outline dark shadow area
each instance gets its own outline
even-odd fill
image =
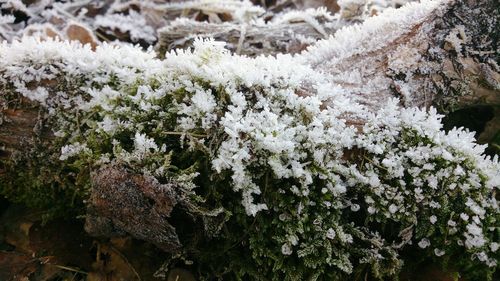
[[[463,127],[475,133],[475,136],[479,143],[484,144],[489,144],[485,151],[486,154],[491,156],[500,155],[500,124],[495,124],[500,118],[500,108],[492,106],[475,106],[473,107],[465,108],[448,114],[443,120],[444,129],[448,131],[455,127]]]
[[[494,116],[494,110],[492,106],[477,106],[475,107],[471,107],[458,110],[450,113],[443,118],[443,125],[445,130],[448,131],[456,127],[463,127],[475,132],[476,139],[484,130],[487,122],[491,120]]]

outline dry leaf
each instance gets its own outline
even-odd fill
[[[97,39],[95,38],[94,34],[90,29],[79,23],[73,22],[71,22],[66,28],[65,33],[67,37],[67,39],[72,40],[78,41],[83,44],[90,44],[93,50],[97,47],[98,43]]]

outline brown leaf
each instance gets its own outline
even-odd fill
[[[62,39],[63,37],[54,26],[50,23],[46,23],[42,24],[32,24],[26,27],[24,31],[24,35],[29,36],[35,36],[39,37],[43,40],[45,40],[49,38],[57,38]]]
[[[30,255],[14,252],[10,252],[0,251],[0,280],[23,280],[24,278],[28,279],[27,278],[37,271],[39,264],[37,260],[32,258]]]
[[[37,220],[36,215],[30,213],[26,210],[19,206],[13,205],[6,210],[4,214],[0,220],[0,229],[3,233],[4,237],[4,241],[8,244],[14,246],[17,252],[24,253],[30,255],[34,254],[34,251],[31,249],[29,237],[29,232],[35,221]]]
[[[88,274],[87,281],[118,281],[125,280],[129,281],[140,280],[138,273],[136,271],[128,261],[124,255],[111,245],[98,243],[97,246],[97,256],[96,261],[92,264],[93,271]]]
[[[54,264],[65,265],[72,264],[84,269],[90,269],[92,262],[92,256],[89,251],[92,246],[92,240],[82,231],[83,225],[77,221],[54,220],[42,226],[40,223],[36,223],[32,226],[29,236],[31,250],[37,254],[50,255],[54,257],[48,262]]]
[[[110,165],[95,172],[92,177],[93,188],[88,203],[87,215],[85,228],[87,232],[93,236],[114,236],[115,232],[121,233],[125,232],[136,238],[150,242],[167,252],[176,252],[180,250],[181,245],[174,227],[168,223],[168,219],[174,207],[178,203],[175,188],[172,184],[161,184],[155,178],[138,174],[118,165]]]
[[[78,41],[83,44],[90,44],[94,51],[98,44],[93,32],[90,29],[79,23],[73,22],[71,22],[66,28],[65,32],[68,39]]]

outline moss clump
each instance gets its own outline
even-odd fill
[[[17,94],[39,98],[46,92],[51,93],[39,102],[46,109],[56,140],[50,154],[59,169],[49,171],[53,178],[65,174],[73,178],[61,178],[66,187],[58,186],[53,190],[88,190],[88,176],[91,170],[117,163],[141,174],[154,176],[159,182],[173,182],[196,209],[206,213],[217,210],[224,215],[205,223],[207,236],[186,248],[185,258],[198,260],[206,279],[217,277],[234,280],[344,280],[356,275],[368,274],[382,280],[397,278],[408,251],[418,251],[419,255],[445,263],[450,260],[490,279],[497,268],[499,209],[495,197],[500,177],[498,160],[483,156],[484,147],[476,145],[473,135],[462,130],[442,131],[441,117],[432,109],[428,111],[415,108],[401,109],[395,99],[375,114],[350,100],[341,89],[330,84],[326,77],[290,57],[252,59],[230,55],[214,41],[197,41],[195,50],[168,54],[166,61],[159,61],[134,49],[98,49],[95,53],[82,51],[80,47],[49,41],[33,46],[36,52],[56,56],[51,62],[60,65],[56,77],[64,77],[70,71],[76,85],[83,85],[75,92],[53,92],[50,87],[32,92],[11,83]],[[21,44],[19,51],[26,54],[6,63],[24,65],[22,73],[0,68],[4,83],[27,72],[36,72],[23,59],[34,51]],[[346,118],[362,119],[365,123],[362,129],[347,125]],[[303,85],[309,85],[315,96],[297,94]],[[125,57],[111,62],[107,56],[125,52]],[[54,45],[61,49],[54,55],[47,50]],[[90,67],[80,61],[98,60]],[[134,60],[136,56],[146,56],[144,61]],[[75,60],[73,51],[82,56]]]

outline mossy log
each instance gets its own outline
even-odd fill
[[[478,104],[500,105],[500,85],[498,39],[498,25],[500,17],[495,0],[485,1],[442,1],[428,9],[420,11],[414,7],[396,10],[368,20],[363,24],[338,31],[334,37],[320,42],[295,58],[340,86],[355,102],[368,108],[367,113],[373,113],[382,108],[395,96],[402,100],[400,107],[436,105],[448,110]],[[189,236],[193,233],[177,233],[175,228],[181,228],[185,231],[205,231],[208,224],[223,220],[218,213],[197,212],[183,193],[174,192],[169,184],[157,182],[135,170],[129,170],[113,164],[95,171],[85,171],[92,176],[90,182],[91,188],[87,203],[87,229],[90,233],[107,236],[125,233],[153,243],[165,251],[176,252],[181,246],[182,235]],[[0,87],[3,94],[0,98],[0,177],[5,178],[14,176],[10,164],[28,160],[26,168],[40,169],[35,165],[43,165],[42,161],[29,162],[30,157],[40,158],[26,152],[57,149],[57,157],[46,160],[48,165],[57,162],[61,146],[53,146],[56,132],[51,130],[58,118],[65,114],[65,104],[58,107],[53,115],[47,116],[47,101],[39,103],[13,91],[13,84],[4,78]],[[43,86],[47,90],[48,100],[58,92],[71,90],[80,91],[78,85],[64,84],[66,73],[54,71],[49,80],[33,82],[33,89]],[[57,178],[63,175],[68,176],[57,180],[82,180],[79,173],[66,167],[49,177]],[[172,215],[176,206],[180,206],[179,212],[185,212],[193,227],[185,227],[186,221],[175,221]],[[297,94],[301,96],[313,96],[317,91],[306,80]],[[346,123],[362,127],[365,121],[363,116],[354,116],[345,115]],[[90,81],[100,74],[86,73],[76,81]],[[14,65],[2,65],[1,73]],[[18,183],[9,179],[4,185]],[[83,112],[68,110],[69,115]],[[196,138],[195,132],[186,136]],[[132,190],[123,194],[122,189]],[[135,58],[123,57],[123,61]],[[76,129],[85,126],[78,123]],[[108,81],[114,81],[114,75]]]

